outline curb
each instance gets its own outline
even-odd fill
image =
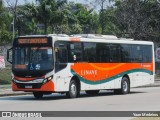
[[[160,83],[159,85],[148,84],[150,85],[146,85],[137,87],[134,88],[142,88],[145,87],[143,88],[148,87],[160,87]]]
[[[0,85],[0,89],[8,88],[12,88],[11,87],[10,83],[9,85]]]
[[[0,97],[11,96],[24,95],[33,94],[31,93],[21,92],[23,93],[8,93],[0,94]]]

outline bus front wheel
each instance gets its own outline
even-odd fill
[[[78,97],[80,91],[78,89],[77,82],[75,80],[71,80],[69,87],[69,90],[66,94],[67,97],[70,98],[74,98]]]
[[[39,99],[43,97],[43,93],[39,92],[33,92],[34,97]]]

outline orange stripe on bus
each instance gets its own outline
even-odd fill
[[[95,81],[109,78],[109,77],[117,75],[126,71],[129,71],[135,69],[142,69],[150,71],[154,72],[153,71],[153,64],[151,63],[82,63],[84,64],[78,63],[73,63],[75,64],[71,66],[71,69],[77,74],[85,79]]]

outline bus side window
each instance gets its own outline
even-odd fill
[[[142,48],[143,52],[143,62],[145,63],[149,62],[148,63],[152,62],[152,46],[150,45],[144,45],[142,46],[143,50]]]
[[[143,59],[142,54],[143,50],[142,52],[142,46],[140,45],[132,45],[132,53],[133,61],[131,62],[139,63],[140,62],[144,62],[142,61]]]
[[[58,50],[57,54],[58,52],[57,57],[57,62],[63,63],[67,63],[67,49],[63,48],[58,48]]]
[[[83,56],[83,60],[86,62],[96,62],[96,43],[89,43],[85,42],[87,43],[83,43],[84,48],[84,52],[82,53],[84,53]]]
[[[126,62],[127,63],[132,62],[132,56],[131,45],[127,44],[123,44],[119,47],[121,47],[121,62]]]
[[[101,43],[97,43],[96,49],[97,59],[98,62],[103,63],[110,62],[110,58],[109,45],[107,44]]]
[[[68,47],[68,53],[69,51],[68,56],[68,61],[71,62],[78,62],[82,61],[82,47],[81,43],[77,42],[73,43],[73,42],[69,44]]]

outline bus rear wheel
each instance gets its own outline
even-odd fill
[[[128,94],[130,92],[130,88],[129,79],[127,77],[123,77],[121,83],[121,89],[115,89],[114,92],[116,94]]]
[[[77,82],[75,80],[71,80],[69,87],[69,90],[66,94],[67,97],[70,98],[75,98],[79,96],[80,92],[78,88]]]
[[[34,97],[38,99],[39,99],[43,97],[43,93],[39,92],[33,92]]]
[[[99,92],[99,90],[86,90],[85,92],[90,95],[97,95]]]

